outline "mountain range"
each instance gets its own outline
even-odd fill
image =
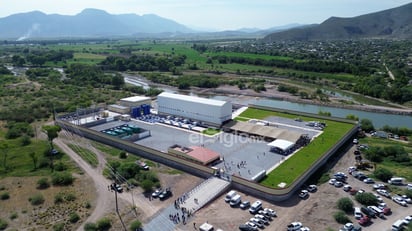
[[[102,10],[94,9],[86,9],[76,15],[72,16],[53,14],[47,14],[37,11],[15,14],[0,19],[0,32],[2,38],[18,39],[33,38],[67,38],[90,37],[119,36],[132,36],[141,33],[145,34],[158,33],[188,33],[194,31],[189,28],[174,21],[151,14],[141,16],[134,14],[126,14],[112,15]]]
[[[0,19],[0,38],[21,40],[25,39],[74,38],[128,37],[143,38],[163,38],[167,37],[196,39],[219,38],[263,38],[262,42],[267,42],[287,40],[325,40],[348,39],[377,38],[406,39],[412,38],[412,2],[402,6],[374,13],[348,18],[332,17],[320,24],[305,25],[299,24],[290,24],[285,26],[275,27],[264,30],[256,28],[244,28],[237,30],[232,30],[216,32],[205,32],[197,31],[171,20],[153,14],[149,14],[140,16],[136,14],[110,14],[105,11],[96,9],[86,9],[74,16],[54,14],[46,14],[39,11],[15,14]]]
[[[398,7],[374,13],[348,18],[332,17],[320,24],[311,25],[307,26],[269,34],[262,40],[265,42],[269,42],[287,40],[299,40],[303,41],[312,40],[326,40],[349,39],[377,38],[400,39],[412,39],[412,3],[410,3],[405,5]]]

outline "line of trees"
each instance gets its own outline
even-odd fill
[[[131,57],[110,56],[103,60],[100,64],[104,70],[127,71],[125,70],[136,71],[173,71],[177,67],[181,66],[185,63],[186,57],[185,55],[163,56],[139,55],[141,56],[135,55],[129,56]]]

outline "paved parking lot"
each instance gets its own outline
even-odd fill
[[[222,132],[213,136],[207,136],[198,132],[165,124],[155,123],[149,123],[138,120],[133,120],[128,122],[122,121],[114,121],[93,127],[90,129],[100,131],[127,123],[131,123],[137,126],[150,131],[152,136],[136,141],[135,143],[149,147],[164,152],[171,146],[176,144],[188,147],[193,146],[202,146],[210,149],[220,154],[223,161],[214,165],[216,167],[222,169],[229,175],[236,175],[251,180],[264,171],[268,172],[285,159],[286,157],[283,155],[271,152],[267,142],[260,140],[234,134]],[[275,123],[280,127],[296,131],[306,134],[312,137],[320,132],[306,127],[304,127],[304,123],[295,121],[294,120],[275,117],[269,117],[268,120]]]

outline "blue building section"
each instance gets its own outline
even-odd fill
[[[133,118],[137,118],[141,116],[141,108],[139,107],[134,107],[133,109],[132,107],[131,113],[131,117]]]
[[[150,113],[150,105],[144,104],[140,106],[142,107],[141,108],[143,112],[143,115],[149,115]]]

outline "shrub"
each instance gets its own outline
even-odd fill
[[[65,200],[68,201],[72,201],[76,200],[76,195],[72,193],[69,193],[65,195]]]
[[[50,187],[50,182],[49,184],[48,178],[45,177],[40,179],[37,182],[37,188],[40,189],[45,189],[49,187]]]
[[[63,194],[61,193],[57,193],[54,198],[54,202],[55,204],[62,203],[64,199],[63,196]]]
[[[383,181],[384,182],[386,182],[393,177],[393,173],[389,170],[385,168],[377,168],[374,172],[374,176],[379,179]]]
[[[52,175],[52,184],[54,185],[58,185],[63,186],[72,184],[74,180],[73,176],[68,172],[57,172]]]
[[[345,224],[349,222],[351,222],[347,215],[342,211],[338,211],[333,215],[336,222],[337,222],[341,224]]]
[[[91,207],[91,203],[88,201],[87,201],[84,206],[86,209],[90,209]]]
[[[32,205],[38,205],[43,204],[45,200],[43,195],[39,193],[37,194],[36,194],[30,197],[29,200],[30,201]]]
[[[41,157],[38,163],[38,168],[44,168],[49,167],[49,160],[46,158],[42,157],[42,159]]]
[[[94,223],[86,223],[84,226],[84,231],[97,231],[98,229],[96,224]]]
[[[8,192],[5,192],[1,194],[0,197],[1,200],[6,200],[10,198],[10,196]]]
[[[126,159],[127,157],[127,153],[123,151],[119,153],[119,158],[122,159]]]
[[[142,227],[142,223],[138,220],[133,221],[130,225],[130,231],[135,231],[141,228]]]
[[[359,193],[355,195],[355,199],[360,203],[367,206],[371,205],[375,205],[379,202],[378,201],[376,197],[376,196],[371,193],[365,193],[367,192],[362,193]]]
[[[17,218],[18,216],[17,212],[13,212],[14,213],[11,213],[9,218],[11,219],[9,220],[13,220]]]
[[[101,218],[101,219],[97,221],[97,229],[100,231],[105,231],[110,229],[111,227],[111,220],[108,218]]]
[[[31,140],[29,136],[28,135],[24,135],[20,138],[20,142],[22,146],[26,146],[30,144],[31,144]]]
[[[80,217],[77,213],[73,212],[71,214],[70,212],[69,219],[69,220],[71,223],[75,223],[80,220]]]
[[[68,167],[62,162],[60,161],[54,165],[54,169],[57,171],[63,171],[67,170]]]
[[[7,228],[8,224],[6,221],[0,218],[0,230],[5,230]]]
[[[58,223],[54,225],[53,226],[53,231],[63,231],[64,229],[64,223]]]
[[[337,203],[337,207],[341,210],[347,213],[349,213],[353,211],[353,203],[351,199],[347,197],[345,197],[340,199],[339,199]]]

